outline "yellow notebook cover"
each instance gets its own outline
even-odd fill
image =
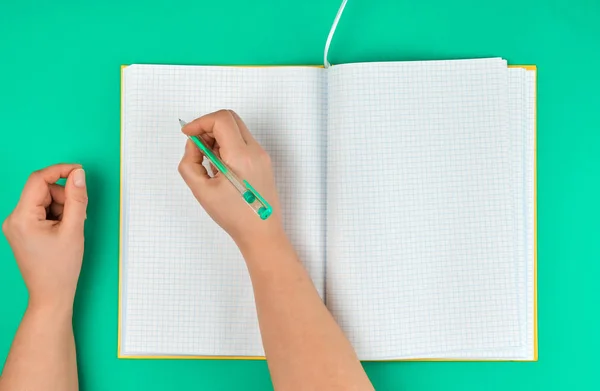
[[[534,284],[533,322],[534,330],[534,360],[520,359],[505,360],[501,359],[411,359],[389,360],[384,361],[434,361],[438,362],[473,361],[538,361],[538,327],[537,304],[537,67],[534,65],[509,65],[509,68],[521,68],[535,72],[534,101],[534,245],[534,266],[533,270]],[[122,145],[120,145],[121,149],[120,155],[121,159],[120,166],[120,204],[119,227],[119,260],[118,329],[117,357],[125,359],[201,359],[224,360],[264,360],[265,356],[213,356],[179,355],[121,355],[121,335],[122,315],[121,311],[122,293],[122,243],[123,221],[123,179],[121,174],[123,166]],[[121,65],[121,136],[123,131],[123,70],[129,65]]]

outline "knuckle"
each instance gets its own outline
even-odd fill
[[[11,232],[24,233],[28,231],[28,220],[23,218],[16,218],[12,215],[7,218],[3,224],[2,229],[3,227],[3,232]]]
[[[271,164],[271,158],[269,154],[263,149],[261,148],[258,153],[258,156],[260,160],[262,163],[270,166]]]
[[[73,197],[73,198],[75,202],[82,204],[87,205],[88,202],[88,198],[86,194],[78,194]]]
[[[9,230],[10,220],[10,216],[9,216],[3,221],[2,226],[2,231],[5,235],[7,234]]]
[[[231,115],[230,110],[226,109],[221,109],[215,112],[215,113],[217,117],[221,118],[226,117],[230,117]]]
[[[33,171],[29,176],[29,180],[36,180],[40,178],[42,174],[40,169],[35,171]]]

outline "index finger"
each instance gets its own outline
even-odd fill
[[[241,148],[246,146],[237,122],[229,110],[221,110],[203,116],[194,120],[182,128],[182,132],[189,136],[195,136],[207,134],[215,139],[221,148]]]
[[[66,178],[72,170],[82,167],[78,164],[56,164],[34,172],[30,176],[25,185],[21,195],[21,202],[27,203],[33,206],[38,206],[43,204],[49,191],[49,185],[56,182],[61,178]]]

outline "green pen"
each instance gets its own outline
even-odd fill
[[[220,171],[239,192],[244,200],[255,212],[262,220],[266,220],[272,213],[272,208],[266,200],[251,186],[249,182],[245,180],[241,181],[233,171],[225,165],[225,164],[212,150],[201,137],[192,136],[188,136],[218,171]],[[186,125],[185,121],[179,119],[179,122],[182,128]]]

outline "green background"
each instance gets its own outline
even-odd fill
[[[0,193],[0,217],[4,218],[13,208],[30,171],[59,161],[80,162],[87,169],[90,197],[86,234],[86,252],[76,303],[74,326],[78,347],[80,382],[82,390],[116,390],[209,389],[214,390],[271,389],[266,362],[117,360],[117,330],[119,185],[120,64],[136,63],[203,64],[321,64],[324,43],[340,1],[336,0],[271,1],[186,1],[168,0],[130,1],[18,1],[0,0],[0,168],[3,182]],[[378,390],[472,390],[595,389],[599,386],[597,353],[600,349],[600,296],[597,286],[600,275],[600,115],[600,4],[597,0],[527,1],[424,0],[388,1],[350,0],[333,42],[330,59],[334,63],[365,61],[441,59],[500,56],[512,63],[538,65],[538,110],[539,362],[531,363],[366,363],[364,367]],[[27,294],[7,242],[0,238],[0,362],[5,357],[26,305]]]

